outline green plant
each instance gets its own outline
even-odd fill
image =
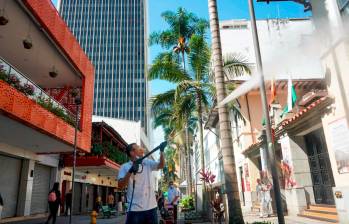
[[[92,150],[92,155],[101,156],[105,156],[117,163],[120,164],[127,162],[127,158],[126,154],[122,152],[116,147],[109,142],[103,142],[102,144],[98,143],[93,144]]]
[[[179,206],[184,210],[193,210],[195,209],[194,204],[194,200],[192,196],[187,196],[183,197],[180,201]]]
[[[5,70],[4,71],[4,66],[2,65],[0,65],[0,80],[6,81],[7,83],[7,79],[8,77]]]
[[[103,146],[100,144],[94,143],[92,147],[91,153],[93,154],[91,155],[99,156],[103,154]]]
[[[36,100],[37,103],[43,107],[57,116],[61,118],[68,123],[73,126],[75,126],[75,119],[67,114],[63,109],[59,107],[54,105],[52,100],[48,98],[38,97]]]

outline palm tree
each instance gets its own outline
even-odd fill
[[[192,193],[191,191],[192,187],[191,172],[190,153],[187,142],[190,142],[189,136],[193,134],[196,122],[196,119],[193,115],[193,108],[195,108],[192,104],[192,96],[181,97],[180,99],[175,100],[175,90],[170,90],[170,91],[154,96],[151,101],[152,106],[152,110],[154,117],[154,127],[156,128],[161,126],[163,129],[165,134],[165,138],[170,141],[170,145],[175,145],[177,149],[184,152],[186,158],[190,158],[185,160],[186,164],[186,175],[188,186],[188,194]]]
[[[218,106],[219,118],[221,148],[223,158],[223,162],[225,182],[226,192],[228,199],[228,214],[227,219],[228,223],[244,223],[240,204],[236,173],[235,166],[235,162],[230,122],[229,119],[229,112],[226,106]],[[224,77],[222,53],[221,46],[217,8],[217,4],[216,0],[208,0],[208,6],[209,12],[212,43],[212,50],[214,70],[217,98],[217,102],[218,104],[223,101],[226,96],[225,81]]]
[[[183,65],[183,69],[185,70],[185,54],[190,52],[187,41],[195,34],[203,35],[208,27],[208,22],[204,19],[199,18],[194,14],[187,11],[183,8],[179,7],[176,12],[170,11],[166,11],[161,14],[162,18],[168,23],[169,27],[167,30],[156,32],[151,33],[149,41],[150,45],[159,44],[162,48],[168,49],[172,48],[175,53],[181,54],[182,61]]]
[[[153,32],[150,36],[150,45],[157,44],[161,45],[163,48],[168,49],[172,47],[174,53],[181,55],[183,71],[186,72],[186,63],[185,54],[188,54],[190,52],[190,48],[187,42],[193,35],[198,35],[203,36],[206,31],[208,27],[208,22],[204,19],[199,18],[192,13],[188,12],[183,8],[179,7],[176,12],[169,11],[165,11],[162,15],[163,19],[169,24],[169,29],[159,32]],[[186,147],[190,149],[188,130],[185,131],[186,137]],[[199,119],[201,126],[202,127],[202,119]],[[190,160],[190,152],[188,155]],[[202,156],[202,161],[205,159]],[[201,102],[200,104],[200,110],[201,108]],[[200,130],[202,134],[202,128]],[[205,165],[202,163],[202,167]],[[188,186],[192,183],[188,183]],[[201,144],[202,147],[202,141]]]

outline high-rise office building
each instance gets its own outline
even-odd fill
[[[146,24],[146,0],[62,0],[58,2],[58,9],[62,17],[66,22],[91,60],[95,67],[94,105],[93,104],[94,115],[137,121],[141,121],[144,128],[147,129],[147,98],[148,92],[146,74],[147,57]]]

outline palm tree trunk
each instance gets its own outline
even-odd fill
[[[186,124],[185,130],[186,148],[186,155],[187,157],[185,158],[186,162],[187,176],[187,191],[188,195],[191,195],[192,193],[192,183],[191,160],[190,146],[189,141],[189,135],[188,124]]]
[[[228,223],[240,224],[244,223],[240,203],[236,171],[232,138],[230,121],[229,120],[229,112],[226,106],[218,107],[221,149],[223,157],[224,176],[228,205],[227,212],[228,210],[227,219]],[[209,13],[212,45],[212,53],[214,66],[215,82],[217,94],[217,103],[219,104],[226,96],[224,81],[223,66],[222,54],[220,37],[219,24],[216,0],[208,0]]]
[[[199,126],[199,143],[201,158],[201,164],[202,170],[205,170],[204,150],[203,143],[203,127],[202,112],[202,108],[201,97],[199,93],[197,91],[197,97],[196,99],[198,108]],[[203,182],[204,186],[204,190],[205,188],[205,182]]]
[[[186,161],[187,167],[187,191],[190,196],[192,193],[192,179],[191,158],[190,147],[189,138],[188,121],[187,121],[185,129],[185,140],[187,157]],[[186,71],[185,60],[185,53],[186,52],[182,51],[182,60],[184,73]],[[189,117],[188,118],[189,120]]]

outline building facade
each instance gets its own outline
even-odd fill
[[[87,154],[77,156],[75,176],[74,184],[75,188],[74,195],[74,199],[73,214],[82,214],[94,210],[98,211],[96,202],[98,197],[100,197],[102,205],[107,205],[107,198],[110,193],[114,196],[115,207],[121,200],[121,195],[123,195],[123,189],[118,190],[117,187],[118,187],[116,179],[121,165],[128,160],[125,151],[127,144],[120,134],[117,131],[107,124],[103,122],[92,122],[92,145],[91,152]],[[73,156],[68,154],[69,155],[60,155],[64,165],[60,171],[60,179],[63,205],[61,207],[61,213],[65,212],[66,208],[65,200],[67,193],[72,189],[72,178]]]
[[[284,205],[285,214],[292,215],[299,215],[318,220],[343,223],[348,223],[348,199],[346,195],[348,191],[348,138],[349,134],[348,123],[348,79],[345,75],[348,71],[348,44],[347,19],[348,1],[338,1],[334,0],[318,1],[310,1],[312,8],[311,27],[306,33],[298,32],[292,34],[300,40],[296,46],[288,40],[283,43],[302,50],[302,52],[293,51],[292,48],[279,48],[276,55],[268,58],[265,43],[263,39],[263,29],[258,25],[261,42],[263,65],[268,65],[269,58],[283,65],[283,56],[291,63],[294,56],[299,57],[291,73],[287,62],[283,73],[278,70],[274,77],[277,96],[277,101],[270,105],[272,122],[276,162]],[[237,99],[245,122],[235,118],[231,118],[233,131],[234,151],[236,162],[240,194],[240,199],[244,210],[259,209],[258,202],[255,191],[256,187],[256,179],[260,177],[259,170],[269,170],[266,155],[267,144],[262,123],[262,115],[260,95],[258,90],[254,89]],[[282,109],[287,105],[288,92],[286,88],[289,84],[283,79],[285,74],[292,77],[292,83],[296,91],[297,99],[292,111],[281,118]],[[271,83],[267,81],[267,95],[270,103],[271,93]],[[315,62],[309,63],[307,69],[301,64],[308,59]],[[271,39],[277,47],[279,38],[277,36]],[[238,85],[246,80],[236,80],[232,80]],[[268,67],[265,72],[266,78],[270,75]],[[222,46],[224,50],[224,40]]]
[[[95,67],[94,110],[94,115],[136,121],[141,121],[142,126],[147,131],[148,124],[147,105],[148,87],[146,75],[147,71],[146,11],[146,0],[134,0],[136,1],[124,0],[117,1],[109,0],[98,1],[80,0],[76,1],[62,0],[58,3],[59,10],[62,17],[66,22],[91,60]]]
[[[75,120],[78,115],[77,148],[81,153],[90,153],[91,145],[91,124],[93,92],[94,70],[93,66],[64,22],[60,17],[50,1],[32,0],[15,1],[1,0],[0,4],[2,8],[0,31],[1,35],[0,54],[0,177],[0,192],[4,200],[4,204],[1,218],[10,218],[16,216],[27,216],[48,212],[47,195],[54,182],[59,182],[60,153],[73,153],[74,143]],[[57,95],[72,94],[81,99],[81,104],[76,111],[76,105],[50,94],[50,89],[63,90]]]

